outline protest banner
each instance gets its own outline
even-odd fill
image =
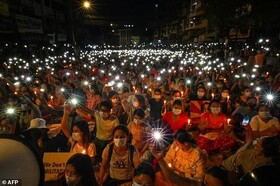
[[[194,101],[190,101],[190,118],[192,122],[192,125],[198,125],[200,117],[200,116],[202,113],[207,111],[210,100],[192,100]]]
[[[43,164],[44,164],[45,172],[45,181],[56,180],[59,173],[60,173],[64,172],[66,165],[66,163],[68,160],[74,153],[64,152],[55,152],[53,153],[44,153]]]

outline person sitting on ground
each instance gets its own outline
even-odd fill
[[[170,169],[168,165],[163,158],[163,154],[162,153],[158,153],[153,149],[155,148],[151,147],[151,152],[153,155],[158,161],[160,167],[162,171],[165,176],[172,184],[188,186],[214,186],[212,185],[219,186],[229,186],[229,180],[228,171],[224,168],[220,166],[212,166],[207,168],[204,177],[201,179],[192,179],[194,178],[180,176]]]
[[[280,133],[280,124],[278,119],[274,117],[272,117],[270,113],[270,109],[268,105],[260,105],[259,109],[258,110],[258,115],[254,116],[251,120],[249,124],[251,126],[253,135],[254,138],[258,138],[262,136],[274,136]]]
[[[242,105],[237,108],[233,111],[232,116],[233,118],[236,114],[240,114],[244,117],[248,115],[251,118],[255,116],[256,114],[257,116],[257,109],[256,111],[257,103],[257,98],[253,96],[251,96],[247,98],[247,100],[246,105]]]
[[[238,179],[245,175],[245,174],[258,167],[265,165],[273,165],[278,164],[279,166],[279,156],[280,158],[279,149],[279,142],[277,138],[275,137],[263,136],[263,137],[253,140],[250,141],[243,146],[234,154],[227,159],[223,161],[222,165],[229,171],[234,172],[236,172],[236,176],[237,180],[233,180],[231,181],[235,184],[238,180]]]
[[[98,180],[99,185],[108,186],[115,186],[123,184],[132,181],[132,177],[133,169],[138,166],[140,161],[140,157],[137,148],[127,143],[129,135],[129,131],[127,126],[120,124],[114,128],[113,133],[114,144],[108,144],[104,150],[102,154],[102,164],[101,162],[100,172]],[[109,167],[109,174],[106,178],[105,172],[106,174],[106,167]]]
[[[141,157],[141,161],[149,161],[151,158],[151,156],[148,150],[148,136],[151,132],[152,128],[144,121],[145,115],[145,111],[139,108],[134,111],[134,116],[133,122],[130,122],[127,126],[132,136],[132,140],[131,144],[135,146],[138,150]]]
[[[164,114],[162,118],[162,121],[167,124],[168,124],[171,129],[171,130],[173,134],[179,129],[185,129],[187,126],[189,117],[188,116],[184,111],[183,113],[183,104],[181,100],[175,100],[173,103],[172,107],[172,111],[169,111]]]
[[[187,177],[191,177],[200,179],[201,177],[202,179],[205,169],[205,161],[203,157],[201,149],[197,146],[196,145],[192,136],[187,132],[183,129],[179,129],[174,135],[175,136],[174,141],[174,142],[170,148],[165,156],[165,161],[170,165],[171,169],[172,169],[180,175]]]
[[[206,150],[209,154],[221,152],[226,150],[230,150],[234,148],[236,144],[234,137],[235,136],[230,136],[231,130],[232,132],[232,128],[229,124],[226,117],[221,111],[221,106],[220,101],[216,99],[212,99],[209,104],[209,111],[202,114],[199,123],[198,129],[200,130],[200,134],[197,138],[196,141],[198,146],[202,149]]]
[[[124,184],[120,185],[122,186],[154,186],[154,182],[155,176],[152,164],[151,164],[147,162],[143,162],[138,165],[138,166],[134,171],[133,178],[133,182]]]

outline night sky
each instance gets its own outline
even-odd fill
[[[133,24],[145,21],[145,20],[150,19],[153,15],[154,10],[156,2],[156,0],[94,0],[96,1],[92,1],[94,6],[94,15],[108,19],[115,20],[123,22],[127,22],[127,24]]]

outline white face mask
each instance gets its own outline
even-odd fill
[[[132,186],[142,186],[134,181],[133,182]]]
[[[177,115],[181,114],[182,110],[181,109],[177,109],[173,108],[172,111],[175,115]]]
[[[226,97],[230,95],[227,93],[221,93],[221,96],[224,98],[228,98]]]
[[[221,84],[217,84],[217,88],[222,88],[224,86]]]
[[[159,100],[160,98],[161,100],[161,95],[154,95],[154,98]]]
[[[101,110],[100,114],[102,118],[108,118],[109,117],[109,113],[105,112],[102,112]]]
[[[270,112],[259,112],[259,114],[260,118],[264,119],[268,119],[270,116]]]
[[[81,140],[81,134],[79,133],[72,133],[72,139],[77,142]]]
[[[121,147],[125,145],[126,145],[126,138],[122,138],[120,139],[114,138],[114,143],[117,147]]]
[[[197,96],[200,97],[202,97],[206,94],[203,92],[197,92]]]
[[[253,146],[257,145],[257,141],[255,139],[253,142]]]
[[[65,175],[66,182],[68,186],[73,186],[79,183],[81,179],[82,178],[78,176],[74,176],[68,177],[70,176]]]
[[[252,96],[251,95],[251,92],[245,92],[245,96],[248,97]]]
[[[138,125],[139,124],[141,124],[141,120],[139,119],[133,119],[133,122]]]
[[[21,109],[24,110],[28,110],[29,108],[28,104],[21,104]]]
[[[181,97],[173,97],[174,100],[181,100]]]
[[[221,108],[219,108],[211,107],[210,109],[212,113],[217,114],[221,111]]]

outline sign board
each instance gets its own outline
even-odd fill
[[[210,100],[193,100],[195,101],[190,101],[190,118],[192,122],[192,124],[197,125],[199,122],[200,117],[203,112],[207,111],[207,110]]]
[[[239,29],[231,28],[229,32],[229,37],[232,39],[241,39],[248,38],[250,37],[251,29],[252,28],[247,28]]]
[[[45,181],[56,180],[59,173],[60,173],[64,172],[66,165],[66,163],[68,160],[74,153],[66,152],[49,152],[51,153],[46,152],[45,154],[44,152],[43,162],[45,170]]]
[[[43,33],[42,20],[26,16],[16,14],[16,20],[18,28],[19,33],[38,33],[42,34]]]

